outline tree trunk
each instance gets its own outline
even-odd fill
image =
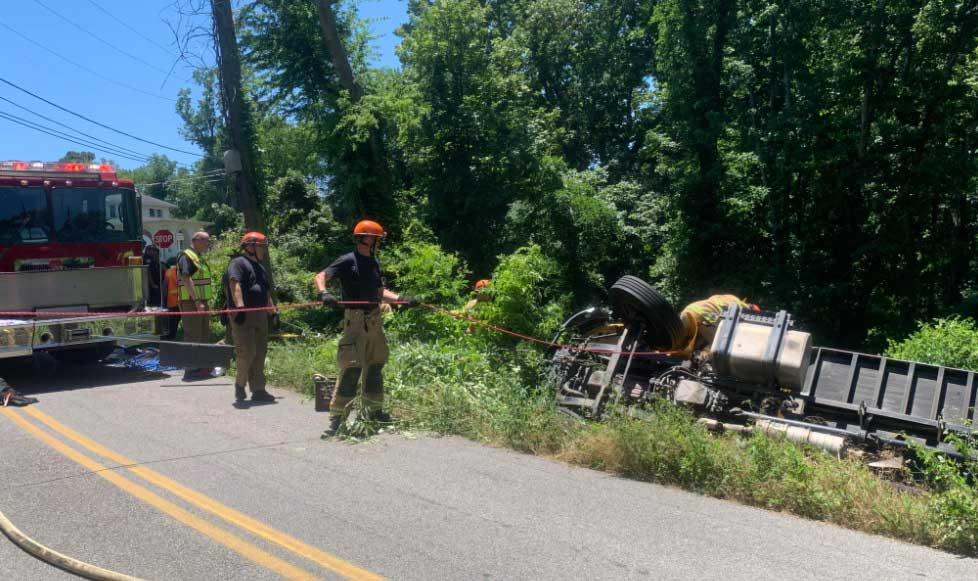
[[[350,94],[351,98],[354,103],[358,102],[362,96],[362,90],[357,82],[338,31],[335,18],[333,13],[331,0],[316,0],[315,4],[321,28],[323,33],[324,43],[339,77],[342,85]]]
[[[357,212],[362,215],[377,219],[389,225],[394,217],[390,208],[393,191],[392,179],[385,160],[382,135],[378,129],[371,129],[368,138],[368,152],[365,161],[370,170],[371,177],[364,183],[359,184],[355,193]],[[349,93],[352,103],[357,104],[363,96],[363,90],[355,76],[338,30],[331,0],[316,0],[315,4],[323,37],[323,41],[343,88]],[[361,155],[347,146],[345,161],[351,164],[357,163],[356,158]]]
[[[233,147],[240,153],[242,169],[236,177],[240,208],[243,214],[246,230],[264,230],[264,221],[258,206],[257,188],[255,182],[256,176],[251,138],[246,129],[246,105],[241,84],[241,67],[230,0],[212,0],[211,4],[215,26],[218,38],[218,62],[220,73],[222,98]]]

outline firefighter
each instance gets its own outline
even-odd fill
[[[230,317],[236,364],[235,387],[235,400],[242,403],[246,396],[246,385],[251,389],[251,402],[275,402],[275,397],[266,391],[266,380],[264,370],[270,314],[275,306],[271,293],[270,278],[261,262],[267,259],[268,240],[264,233],[251,231],[244,234],[241,240],[241,253],[231,261],[224,276],[226,284],[229,307],[235,309],[269,307],[269,310],[251,311],[239,311]]]
[[[144,250],[142,257],[144,266],[146,266],[146,270],[148,281],[149,294],[147,302],[150,307],[162,307],[160,251],[159,248],[153,245],[147,245]]]
[[[210,268],[202,256],[210,248],[210,238],[207,232],[201,231],[194,234],[191,241],[191,247],[183,250],[178,258],[177,265],[180,305],[181,313],[187,313],[181,317],[184,329],[184,341],[191,343],[206,343],[209,338],[209,316],[190,314],[196,311],[207,311],[213,295],[213,288]],[[191,381],[210,377],[214,370],[210,368],[185,369],[183,381]]]
[[[167,269],[164,276],[165,298],[165,306],[170,313],[179,312],[179,284],[176,264],[176,260],[171,258],[167,263]],[[163,339],[171,341],[175,339],[177,334],[179,323],[179,318],[175,315],[169,315],[167,318],[167,332]]]
[[[387,341],[383,331],[380,305],[384,302],[403,302],[408,306],[416,306],[419,302],[411,297],[398,295],[384,288],[380,266],[376,258],[377,251],[386,234],[382,226],[374,221],[362,220],[354,227],[355,250],[340,257],[315,276],[315,283],[324,306],[337,306],[338,299],[327,291],[327,285],[334,279],[340,280],[343,300],[364,303],[345,305],[342,337],[339,343],[337,357],[340,377],[331,401],[329,425],[322,437],[326,439],[335,435],[348,413],[350,405],[362,387],[362,401],[367,418],[388,424],[392,419],[383,408],[384,389],[382,371],[389,355]]]
[[[737,304],[743,309],[759,311],[759,307],[733,295],[713,295],[707,299],[695,302],[686,306],[680,314],[684,330],[683,338],[674,347],[682,356],[689,357],[693,352],[711,347],[720,320],[724,312],[730,305]]]
[[[492,282],[488,279],[481,279],[476,282],[474,286],[474,298],[467,302],[463,307],[463,311],[469,311],[477,307],[480,303],[492,301],[491,296],[486,292]]]

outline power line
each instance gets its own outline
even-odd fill
[[[225,180],[225,175],[215,175],[205,176],[199,175],[189,177],[169,179],[161,182],[145,183],[138,183],[135,185],[143,187],[156,186],[167,184],[201,180],[205,183],[217,183]]]
[[[125,157],[134,161],[147,162],[148,158],[143,157],[122,151],[110,146],[107,146],[89,141],[58,130],[29,120],[7,112],[0,110],[0,114],[4,118],[29,128],[55,136],[60,138],[69,140],[77,144],[89,147],[97,147],[102,151],[110,153],[114,155]]]
[[[94,0],[87,0],[87,2],[105,14],[110,18],[122,26],[126,28],[141,38],[159,48],[168,54],[174,57],[178,57],[178,55],[170,49],[147,36],[102,6]]]
[[[176,99],[149,92],[116,80],[102,74],[86,66],[60,54],[44,45],[36,41],[0,20],[0,26],[8,30],[22,39],[64,61],[79,69],[83,70],[96,77],[110,83],[127,89],[136,92],[159,99],[176,103]]]
[[[0,112],[0,119],[4,119],[11,122],[60,139],[90,148],[96,151],[142,163],[144,163],[148,160],[133,157],[116,151],[112,151],[108,148],[77,140],[60,132],[53,130],[46,129],[41,126],[4,113]]]
[[[172,151],[203,158],[205,155],[167,146],[156,142],[141,138],[134,135],[107,125],[88,117],[59,105],[0,76],[0,82],[8,85],[34,98],[44,102],[53,107],[98,126],[141,142]]]
[[[37,4],[52,14],[56,17],[119,53],[155,70],[164,74],[169,75],[168,71],[162,69],[138,56],[131,53],[117,46],[67,17],[53,9],[40,0],[32,0]]]
[[[0,95],[0,100],[4,101],[20,109],[47,121],[74,132],[88,138],[106,145],[129,153],[141,157],[150,158],[151,156],[107,141],[89,134],[63,123],[36,112],[30,109]]]

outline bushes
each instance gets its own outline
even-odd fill
[[[887,356],[945,366],[974,370],[978,370],[978,327],[973,319],[967,318],[949,318],[945,319],[936,319],[929,323],[920,323],[917,331],[903,341],[897,342],[892,340],[888,341]]]
[[[557,263],[544,255],[539,246],[532,245],[520,249],[508,256],[500,257],[500,263],[493,275],[489,293],[493,300],[480,307],[480,317],[493,324],[525,334],[548,337],[558,328],[569,309],[569,296],[563,293]]]

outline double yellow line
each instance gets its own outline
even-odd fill
[[[90,452],[116,463],[147,482],[169,492],[190,504],[248,532],[328,570],[350,579],[380,581],[381,577],[288,535],[169,478],[97,443],[33,407],[22,410],[53,431]],[[89,457],[62,442],[8,408],[0,408],[0,412],[24,430],[63,455],[113,484],[122,490],[243,556],[287,579],[303,580],[317,577],[267,552],[239,537],[198,517]]]

